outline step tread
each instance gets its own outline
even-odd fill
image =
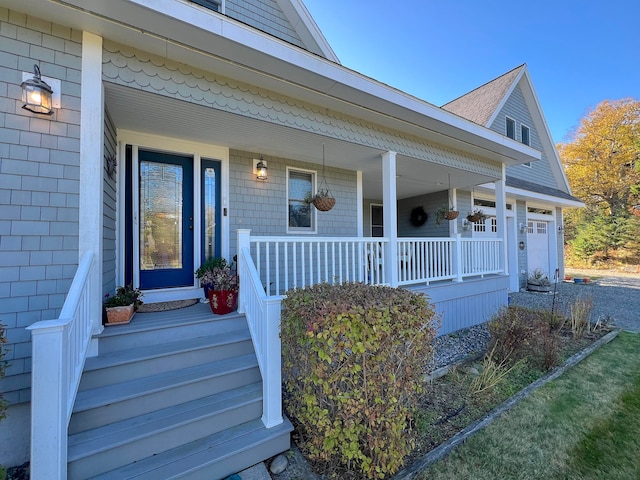
[[[83,411],[150,393],[161,391],[166,389],[204,379],[216,377],[253,368],[258,366],[256,354],[246,354],[237,357],[201,364],[177,370],[165,372],[115,384],[79,391],[74,405],[73,412]]]
[[[199,421],[207,417],[222,414],[235,408],[261,400],[262,396],[262,386],[261,381],[251,384],[156,411],[96,428],[70,435],[68,442],[68,461],[72,462],[110,449],[119,446],[128,444],[162,431],[170,430],[179,426]]]
[[[236,311],[225,315],[213,315],[208,304],[196,304],[196,305],[181,309],[162,312],[142,313],[138,312],[131,323],[114,327],[106,327],[103,332],[95,337],[99,339],[104,338],[115,337],[128,334],[176,327],[178,325],[185,326],[203,323],[210,323],[214,326],[217,321],[223,321],[244,318],[244,315]]]
[[[245,328],[223,333],[198,337],[170,342],[145,346],[102,354],[95,357],[87,358],[85,363],[84,372],[92,371],[115,366],[122,365],[148,359],[157,358],[168,355],[178,353],[183,353],[196,350],[205,347],[211,347],[250,340],[251,337],[249,329],[245,325]]]
[[[260,419],[250,421],[232,428],[172,449],[105,473],[93,478],[103,480],[117,478],[151,479],[156,480],[160,478],[166,479],[177,478],[184,474],[191,473],[204,466],[211,465],[232,455],[248,450],[253,447],[284,435],[288,435],[293,429],[290,422],[285,418],[283,423],[270,429],[266,429]]]

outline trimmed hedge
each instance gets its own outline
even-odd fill
[[[399,470],[413,445],[411,414],[423,385],[423,375],[433,354],[431,345],[439,319],[425,297],[406,290],[352,283],[338,285],[323,284],[288,292],[283,304],[281,331],[283,350],[283,375],[287,413],[297,425],[299,447],[313,460],[323,463],[328,473],[347,466],[372,478],[382,478]]]

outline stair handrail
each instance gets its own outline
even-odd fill
[[[263,411],[262,420],[264,425],[268,428],[274,427],[283,423],[282,404],[281,345],[280,335],[281,296],[267,296],[250,253],[250,230],[243,229],[238,231],[238,272],[240,279],[239,312],[245,314],[249,327],[263,381]]]
[[[89,293],[92,289],[91,271],[95,254],[88,250],[81,258],[58,319],[40,321],[28,327],[31,332],[32,341],[31,408],[31,479],[49,478],[66,479],[67,465],[67,437],[68,427],[84,364],[90,344],[93,328]]]

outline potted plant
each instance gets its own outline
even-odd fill
[[[139,289],[134,289],[131,285],[117,287],[115,295],[106,294],[104,304],[107,317],[107,321],[106,325],[125,324],[130,322],[139,305],[143,303],[141,299],[142,295]]]
[[[233,311],[237,308],[237,303],[239,283],[237,273],[233,268],[233,263],[229,264],[225,261],[205,272],[201,279],[201,283],[209,285],[208,299],[213,313],[221,315],[229,313]]]
[[[486,219],[486,215],[484,213],[481,209],[474,209],[473,212],[469,212],[467,216],[467,220],[470,222],[474,223],[482,221]]]
[[[224,268],[227,264],[226,258],[218,257],[209,257],[206,261],[202,263],[194,273],[197,278],[199,279],[200,285],[203,289],[204,293],[204,297],[208,300],[209,296],[209,292],[211,285],[210,281],[211,277],[208,274],[219,268]]]
[[[529,275],[527,279],[527,289],[531,291],[542,292],[549,292],[551,289],[551,282],[547,273],[545,273],[542,269],[536,268]]]
[[[436,216],[435,218],[436,224],[440,225],[441,220],[450,220],[448,221],[455,220],[459,215],[459,211],[452,207],[450,207],[446,204],[443,204],[436,212]]]

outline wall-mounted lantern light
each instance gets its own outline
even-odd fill
[[[21,85],[22,89],[22,96],[23,108],[37,114],[46,115],[53,115],[53,103],[52,98],[53,94],[53,90],[46,82],[42,80],[39,67],[34,64],[34,77],[23,81]]]
[[[466,219],[464,219],[462,223],[463,230],[467,231],[471,229],[471,227],[472,223]]]
[[[558,232],[563,232],[564,230],[564,225],[558,225],[557,228]]]
[[[520,223],[519,226],[519,231],[522,235],[523,234],[527,231],[527,227],[524,223]]]
[[[261,158],[253,160],[254,164],[254,173],[257,179],[264,181],[268,179],[267,166],[267,162],[263,160],[262,156],[259,157]]]

